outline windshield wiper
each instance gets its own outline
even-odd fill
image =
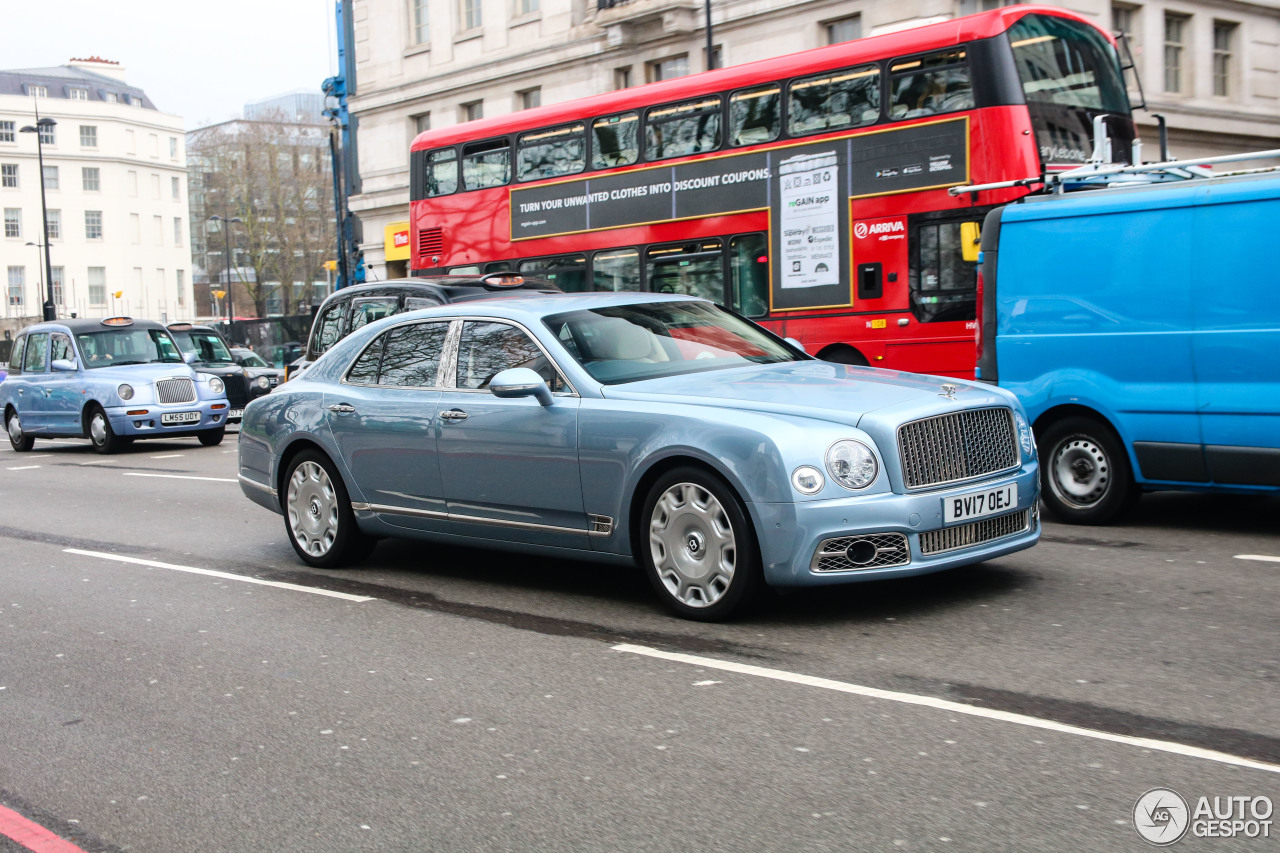
[[[113,361],[110,366],[117,366],[134,365],[151,363],[146,361],[130,360],[126,360],[122,361]]]

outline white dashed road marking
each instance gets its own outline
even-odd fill
[[[1236,560],[1237,559],[1256,561],[1273,562],[1280,563],[1280,557],[1264,555],[1246,555],[1235,555]]]
[[[185,454],[177,453],[175,454],[154,455],[149,458],[153,459],[161,459],[180,458]]]
[[[125,472],[124,476],[163,478],[206,481],[230,483],[237,483],[237,479],[193,476],[162,474],[157,474],[133,472]]]
[[[10,467],[6,470],[12,471],[16,471],[37,469],[42,466],[36,465],[29,465],[31,466],[26,466]]]

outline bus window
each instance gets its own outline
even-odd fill
[[[690,295],[705,298],[721,304],[724,300],[723,244],[719,238],[678,244],[652,247],[646,251],[646,269],[649,288],[652,292]]]
[[[895,62],[892,67],[890,118],[895,120],[972,109],[974,105],[971,75],[965,60],[965,50],[938,53],[914,59]]]
[[[806,135],[840,128],[861,126],[874,123],[880,118],[880,69],[874,65],[866,65],[793,81],[788,88],[788,130],[791,135]]]
[[[455,149],[449,148],[430,152],[428,156],[427,181],[427,196],[432,197],[451,194],[457,190],[457,157]]]
[[[921,323],[944,321],[970,321],[976,318],[976,280],[977,264],[963,260],[962,222],[926,223],[916,227],[916,238],[913,243],[909,273],[911,310]]]
[[[749,234],[735,237],[730,240],[731,308],[746,317],[760,317],[767,314],[769,306],[769,266],[767,237],[762,234]]]
[[[545,279],[553,283],[566,292],[582,292],[588,289],[586,277],[586,256],[581,254],[521,261],[518,266],[518,271],[527,276]]]
[[[730,98],[730,146],[742,146],[774,141],[781,133],[781,89],[777,84],[764,87],[735,92]]]
[[[592,289],[598,291],[637,291],[641,289],[639,250],[627,248],[597,252],[593,257],[592,272]]]
[[[510,181],[510,148],[508,140],[504,138],[464,145],[462,158],[463,186],[469,190],[480,189],[505,185]]]
[[[446,272],[450,275],[480,275],[480,267],[477,263],[471,265],[466,265],[450,267]]]
[[[508,261],[500,261],[498,262],[492,262],[485,265],[485,273],[488,274],[500,272],[509,272],[514,271],[514,266],[512,262]]]
[[[646,115],[646,156],[650,161],[685,156],[715,150],[720,147],[720,96],[712,96],[650,109]]]
[[[632,112],[598,119],[592,123],[592,168],[601,169],[634,164],[639,156],[639,146],[638,137],[639,117],[637,113]]]
[[[1042,15],[1027,15],[1010,28],[1009,36],[1014,58],[1027,101],[1084,108],[1127,114],[1129,106],[1114,50],[1104,36],[1095,29],[1074,21]]]
[[[585,127],[582,123],[569,126],[524,133],[519,136],[517,148],[517,181],[525,181],[556,177],[581,172],[585,169]]]

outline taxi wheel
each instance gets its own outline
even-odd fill
[[[11,413],[6,424],[9,439],[14,452],[28,452],[33,448],[35,437],[24,432],[19,416],[16,411]]]
[[[93,449],[100,454],[111,454],[117,452],[126,445],[126,441],[117,437],[113,431],[106,413],[99,407],[94,407],[89,414],[88,431]]]
[[[700,621],[720,621],[761,600],[764,584],[754,533],[738,498],[727,484],[702,469],[688,467],[671,470],[656,481],[645,498],[637,539],[640,560],[648,579],[668,609],[682,617]]]
[[[1111,429],[1100,421],[1086,417],[1069,417],[1050,425],[1038,439],[1042,483],[1041,496],[1047,508],[1058,520],[1075,524],[1107,524],[1117,519],[1133,507],[1140,495],[1125,448]]]
[[[197,435],[202,446],[208,447],[217,446],[223,441],[225,433],[225,427],[217,427],[219,428],[202,431]]]
[[[343,482],[329,459],[319,451],[305,450],[291,460],[284,481],[282,506],[285,524],[291,544],[304,562],[316,568],[337,568],[359,562],[370,552],[375,540],[359,529]]]

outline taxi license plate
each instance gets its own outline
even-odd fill
[[[202,416],[200,412],[184,412],[182,413],[170,413],[162,414],[161,421],[162,425],[167,425],[193,423],[197,423],[201,420]]]
[[[1017,483],[1010,483],[1000,487],[943,498],[943,512],[944,524],[975,519],[1013,510],[1018,504]]]
[[[228,412],[227,416],[229,420],[232,419],[242,418],[244,411],[243,409],[233,409]]]

